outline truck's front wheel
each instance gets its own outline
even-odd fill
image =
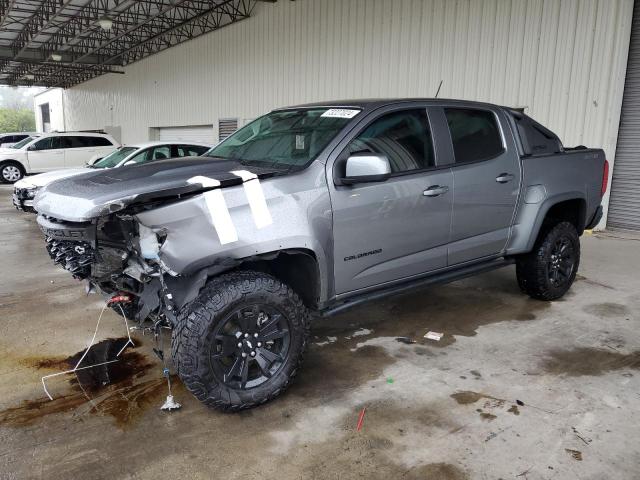
[[[258,272],[244,271],[223,275],[210,281],[195,300],[182,311],[172,337],[172,354],[177,371],[185,386],[201,401],[208,406],[228,411],[250,408],[273,399],[285,390],[299,368],[309,335],[309,312],[297,294],[289,287],[270,275]]]
[[[541,233],[535,244],[533,251],[518,258],[516,264],[516,272],[519,285],[523,292],[534,298],[542,300],[554,300],[563,296],[570,289],[578,270],[580,259],[580,242],[575,226],[568,222],[560,222],[554,226],[545,228]]]

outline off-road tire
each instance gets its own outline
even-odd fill
[[[183,308],[179,314],[172,336],[172,357],[177,373],[188,390],[205,405],[224,411],[237,411],[254,407],[273,399],[285,391],[300,367],[309,336],[310,320],[309,311],[300,298],[290,287],[268,274],[252,271],[238,271],[216,277],[208,282],[195,300]],[[264,383],[251,388],[232,388],[216,377],[211,361],[211,345],[216,327],[236,309],[248,304],[260,303],[277,308],[289,322],[289,341],[288,354],[277,372]]]
[[[0,183],[11,184],[16,182],[24,178],[25,174],[24,168],[18,162],[12,161],[5,161],[0,164]],[[11,168],[12,172],[16,172],[19,174],[19,178],[17,177],[10,179],[5,177],[5,169]]]
[[[574,280],[578,270],[580,259],[580,242],[575,226],[567,221],[554,224],[545,225],[540,233],[532,251],[516,258],[516,273],[519,286],[522,291],[533,298],[547,301],[559,299],[568,291]],[[555,286],[550,279],[550,265],[554,246],[562,239],[566,240],[573,249],[573,267],[571,272],[561,284]]]

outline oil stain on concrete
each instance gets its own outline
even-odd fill
[[[447,463],[429,463],[408,468],[397,463],[398,452],[403,450],[402,437],[410,433],[424,435],[440,435],[459,426],[443,416],[437,409],[413,404],[401,404],[387,400],[368,403],[364,423],[361,431],[356,431],[355,426],[358,409],[354,409],[353,415],[346,416],[340,421],[339,432],[335,437],[318,444],[302,446],[308,450],[304,454],[304,463],[301,478],[314,478],[347,480],[365,478],[456,480],[463,480],[469,477],[459,466]]]
[[[584,311],[598,317],[607,318],[618,318],[627,316],[629,312],[628,308],[622,304],[610,302],[603,302],[605,303],[600,303],[588,305],[584,308]]]
[[[578,347],[570,349],[561,349],[549,351],[542,362],[542,368],[545,372],[556,375],[564,375],[573,377],[586,376],[598,376],[609,372],[626,369],[640,369],[640,350],[625,354],[611,350],[586,347]]]
[[[25,400],[22,404],[0,411],[0,425],[19,427],[32,425],[50,415],[75,411],[111,417],[117,427],[124,428],[135,423],[137,418],[153,405],[158,403],[166,392],[166,381],[163,377],[147,378],[148,370],[155,366],[154,362],[130,347],[122,353],[117,362],[81,370],[67,376],[64,393],[58,394],[54,392],[54,400],[44,397],[31,400]],[[84,350],[66,358],[24,358],[20,363],[44,371],[42,375],[73,369],[84,354]],[[92,346],[79,367],[105,362],[113,358],[127,342],[127,338],[104,340]]]

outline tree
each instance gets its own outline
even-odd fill
[[[35,131],[35,115],[33,111],[26,109],[16,109],[0,108],[0,132],[18,132]]]

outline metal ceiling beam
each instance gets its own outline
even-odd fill
[[[0,45],[0,84],[13,84],[32,83],[31,77],[45,85],[72,86],[104,73],[121,73],[115,66],[128,64],[196,37],[249,17],[257,0],[91,0],[77,7],[71,0],[44,0],[37,4],[24,0],[0,1],[0,22],[24,5],[20,19],[5,24],[14,27],[16,23],[24,25],[22,32],[15,38],[11,45]],[[98,20],[105,17],[112,20],[114,26],[109,30],[100,29]],[[62,55],[62,62],[51,62],[52,53]],[[30,6],[39,8],[29,10]]]
[[[10,16],[11,12],[15,5],[17,0],[11,0],[9,1],[2,1],[0,4],[0,29],[4,28],[7,22],[11,18]]]

